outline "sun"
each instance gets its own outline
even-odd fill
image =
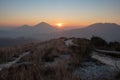
[[[55,24],[60,28],[63,26],[63,25],[64,24],[60,23]]]

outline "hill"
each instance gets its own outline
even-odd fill
[[[5,38],[12,38],[25,37],[30,38],[28,37],[33,37],[37,35],[43,34],[47,34],[55,32],[58,32],[58,29],[52,26],[47,23],[43,22],[42,22],[34,26],[32,26],[24,25],[19,27],[10,29],[11,30],[3,29],[5,30],[1,29],[0,33],[3,33],[1,34],[0,34],[0,38],[4,37]]]
[[[106,40],[109,41],[120,41],[120,25],[119,25],[112,23],[95,23],[97,24],[93,24],[86,27],[85,28],[75,29],[67,31],[64,32],[65,36],[77,37],[81,37],[90,38],[93,36],[97,36],[101,37]]]
[[[19,43],[19,42],[18,38],[19,39],[24,38],[26,40],[28,39],[32,39],[29,41],[33,42],[37,40],[42,40],[40,41],[47,40],[48,40],[61,37],[73,37],[86,38],[90,39],[93,36],[98,36],[106,40],[107,41],[116,41],[120,42],[120,25],[118,25],[114,23],[98,23],[87,26],[87,27],[75,29],[69,30],[60,31],[60,30],[52,26],[47,23],[43,22],[42,22],[38,24],[33,26],[24,25],[16,28],[8,29],[0,29],[0,38],[2,42],[0,42],[0,44],[4,45],[5,42],[5,46],[7,42],[8,41],[12,39],[16,40],[17,38],[17,43]],[[5,38],[6,40],[5,39],[4,44],[3,41]],[[25,40],[23,40],[20,41],[20,42],[23,41]]]
[[[45,80],[115,80],[120,79],[120,78],[115,77],[120,75],[118,69],[119,69],[120,59],[115,57],[116,56],[107,56],[105,52],[119,53],[114,49],[112,49],[112,47],[115,48],[112,44],[111,48],[110,46],[106,45],[94,45],[94,41],[88,40],[89,39],[77,38],[61,38],[59,39],[55,39],[47,41],[42,42],[32,43],[24,45],[20,45],[11,47],[4,48],[0,48],[0,80],[10,80],[8,79],[17,80],[42,80],[40,79]],[[115,51],[101,50],[99,49],[93,50],[93,46],[105,49],[106,48],[107,48]],[[119,49],[120,51],[120,43],[117,43]],[[96,39],[95,41],[99,42],[97,41],[100,41]],[[114,63],[118,62],[117,63],[117,64]],[[98,53],[101,52],[103,53]]]

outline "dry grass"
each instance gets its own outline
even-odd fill
[[[4,63],[8,61],[10,59],[15,56],[18,56],[23,53],[29,51],[31,52],[31,54],[24,57],[23,57],[19,63],[22,62],[30,62],[33,64],[28,64],[16,65],[16,64],[11,67],[7,69],[2,69],[4,70],[0,71],[0,80],[80,80],[80,77],[77,77],[72,74],[72,73],[75,68],[80,66],[80,62],[82,62],[85,58],[86,60],[86,56],[85,56],[87,52],[86,52],[90,46],[90,41],[86,39],[78,39],[74,40],[74,43],[78,44],[80,46],[76,47],[70,47],[68,48],[65,44],[63,39],[56,39],[52,40],[38,43],[33,43],[26,45],[16,46],[5,48],[1,48],[0,51],[0,63]],[[60,63],[55,66],[50,66],[46,67],[44,66],[45,62],[54,62],[54,58],[59,57],[59,55],[61,55],[64,54],[70,55],[70,58],[67,60]]]
[[[26,64],[20,65],[14,65],[10,68],[8,69],[4,69],[1,71],[0,72],[0,80],[76,80],[80,79],[73,76],[72,73],[71,68],[70,70],[71,65],[69,64],[75,64],[76,61],[73,60],[76,57],[75,56],[72,52],[72,51],[67,48],[62,39],[55,39],[57,40],[52,40],[40,43],[34,44],[33,43],[28,45],[18,46],[13,47],[9,48],[4,48],[0,49],[0,56],[1,54],[0,62],[2,63],[6,62],[11,58],[16,55],[19,55],[27,51],[31,51],[32,54],[29,55],[22,58],[20,62],[31,62],[34,64],[24,65]],[[67,54],[73,57],[74,57],[73,59],[69,59],[69,61],[62,62],[59,64],[55,66],[51,66],[47,67],[44,66],[45,59],[50,58],[49,60],[54,58],[54,56],[58,56],[62,54]],[[69,68],[68,66],[69,65]]]

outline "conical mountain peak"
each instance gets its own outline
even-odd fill
[[[51,25],[45,22],[41,22],[36,25],[33,27],[53,27]]]

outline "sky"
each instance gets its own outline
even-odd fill
[[[64,27],[65,26],[83,26],[91,24],[100,22],[107,23],[115,23],[120,24],[120,0],[0,0],[0,26],[18,26],[26,24],[31,25],[31,26],[43,21],[48,23],[52,25],[56,25],[58,23],[62,23]]]

